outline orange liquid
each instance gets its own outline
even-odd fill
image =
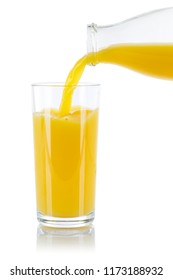
[[[80,59],[74,66],[70,72],[67,78],[66,83],[67,86],[74,85],[78,84],[81,76],[87,64],[92,63],[96,64],[99,63],[107,63],[116,64],[142,73],[148,75],[153,76],[159,78],[169,79],[173,79],[173,45],[169,44],[137,44],[133,44],[129,45],[125,44],[123,45],[117,45],[108,47],[97,52],[96,54],[92,53],[89,54]],[[70,87],[65,88],[60,108],[60,115],[67,115],[70,109],[73,91]]]
[[[113,46],[99,51],[96,56],[92,53],[81,58],[75,65],[68,75],[59,111],[51,110],[34,115],[34,130],[35,152],[36,183],[38,211],[45,215],[61,217],[75,217],[90,214],[94,209],[95,185],[96,161],[96,153],[98,110],[93,111],[80,108],[72,108],[71,104],[74,87],[69,87],[72,85],[77,85],[84,70],[86,65],[90,63],[110,63],[117,64],[148,75],[160,78],[173,79],[173,45],[125,45]]]
[[[79,108],[72,108],[67,116],[63,117],[60,116],[58,111],[55,110],[45,111],[41,113],[35,113],[33,118],[34,126],[35,161],[36,177],[37,210],[42,214],[57,217],[76,217],[86,215],[90,213],[94,210],[96,168],[96,150],[97,134],[98,110],[90,110]]]

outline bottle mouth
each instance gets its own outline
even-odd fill
[[[98,28],[97,24],[93,23],[88,25],[87,26],[87,52],[90,57],[91,54],[92,58],[92,62],[87,63],[90,65],[96,65],[97,63],[97,38]]]

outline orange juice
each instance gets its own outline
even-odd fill
[[[123,45],[114,45],[107,48],[101,50],[96,53],[90,53],[81,58],[74,66],[70,72],[68,76],[66,81],[66,85],[75,85],[78,83],[81,76],[84,70],[86,65],[91,63],[95,64],[102,63],[108,63],[120,65],[128,68],[142,73],[148,75],[160,78],[173,79],[173,44],[125,44]],[[69,112],[72,98],[73,90],[66,87],[65,89],[60,108],[60,114],[65,115]]]
[[[68,75],[61,102],[59,109],[55,110],[50,109],[34,114],[34,130],[35,152],[36,183],[37,197],[37,204],[38,210],[41,214],[55,217],[70,218],[88,215],[94,211],[95,184],[96,168],[96,152],[97,132],[98,110],[85,109],[80,107],[74,109],[71,105],[74,88],[78,83],[83,72],[87,64],[110,63],[117,64],[148,75],[160,78],[173,79],[173,45],[169,44],[162,45],[157,44],[139,45],[123,45],[111,46],[96,53],[91,53],[83,57],[77,62]]]
[[[87,215],[94,210],[95,189],[96,171],[96,150],[97,134],[98,110],[91,110],[83,108],[72,107],[69,113],[65,117],[61,117],[58,110],[46,110],[40,113],[35,113],[33,117],[34,129],[35,160],[36,178],[37,209],[41,214],[55,217],[70,218]]]

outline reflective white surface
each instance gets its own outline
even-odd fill
[[[70,229],[62,229],[50,228],[39,225],[37,229],[37,248],[39,251],[44,250],[53,250],[57,251],[62,250],[90,250],[90,251],[95,249],[95,230],[93,225],[88,226],[86,227]]]

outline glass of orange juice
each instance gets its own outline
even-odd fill
[[[65,85],[56,83],[32,84],[33,100],[33,122],[34,134],[35,166],[36,195],[37,203],[37,217],[39,222],[44,225],[48,226],[65,228],[85,226],[93,221],[94,217],[95,201],[96,167],[97,139],[98,121],[99,90],[100,86],[97,84],[79,84],[74,86],[70,86],[70,91],[73,91],[69,112],[62,116],[59,110],[63,93],[65,89]]]

